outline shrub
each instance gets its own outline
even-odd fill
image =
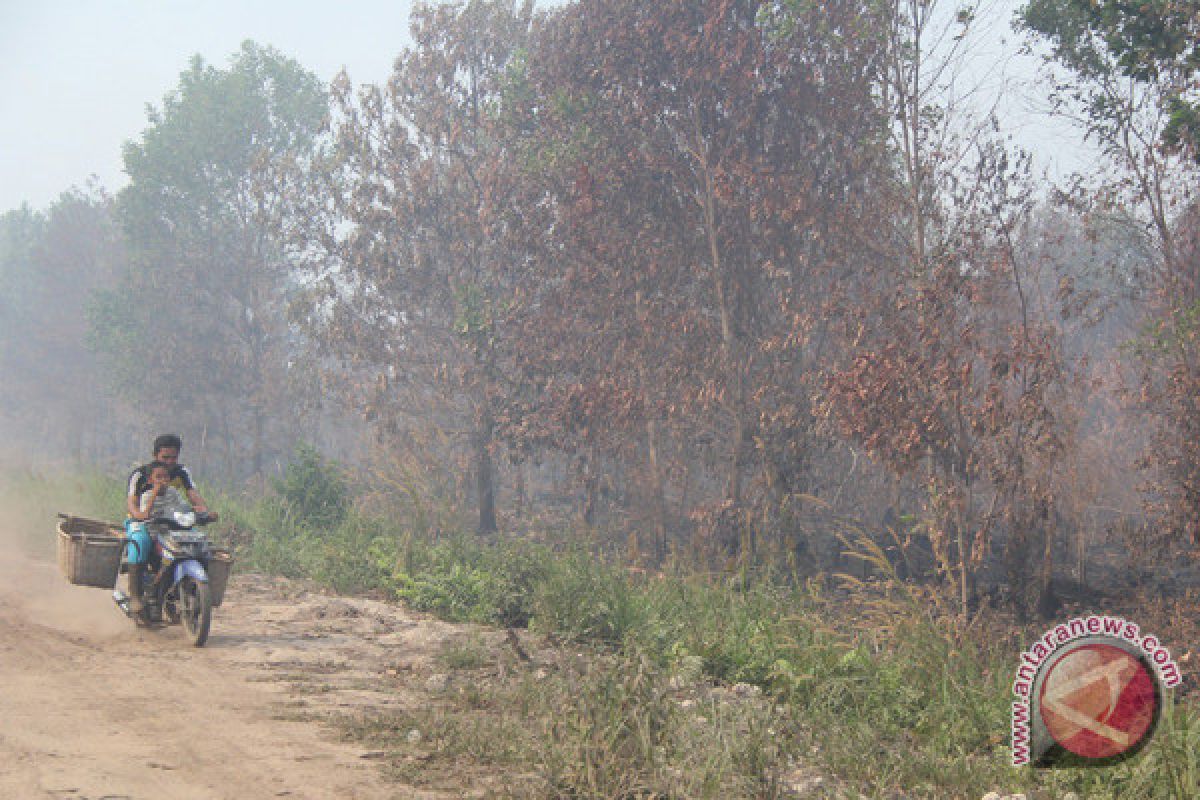
[[[649,609],[644,598],[622,572],[583,552],[579,551],[556,556],[547,566],[544,578],[539,582],[533,602],[534,624],[539,628],[578,640],[619,645],[649,620]]]
[[[303,531],[293,513],[291,505],[281,498],[273,496],[259,497],[250,502],[230,496],[219,496],[216,501],[222,516],[216,535],[218,542],[232,548],[239,562],[238,571],[258,571],[293,578],[309,576],[303,540]]]
[[[335,527],[307,532],[304,537],[308,547],[312,552],[312,577],[342,593],[350,593],[393,588],[393,576],[397,555],[397,542],[394,533],[390,532],[385,520],[350,513]]]
[[[449,621],[486,623],[494,621],[496,608],[493,601],[497,594],[497,581],[492,574],[484,570],[459,563],[453,563],[446,565],[439,565],[416,576],[402,574],[397,577],[397,595],[415,609],[432,612]]]
[[[341,523],[345,517],[350,504],[349,488],[340,467],[334,462],[326,460],[315,447],[302,443],[296,447],[293,460],[286,469],[282,479],[273,479],[273,488],[289,505],[300,523],[311,528],[332,528]]]

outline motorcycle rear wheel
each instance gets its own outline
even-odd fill
[[[211,599],[210,588],[207,582],[198,582],[189,577],[184,579],[179,588],[179,600],[178,607],[186,633],[196,647],[203,646],[207,640],[211,623]]]

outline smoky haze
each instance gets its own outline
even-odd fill
[[[357,83],[385,82],[397,53],[409,44],[408,25],[412,3],[355,0],[340,7],[335,20],[327,5],[311,1],[238,3],[226,0],[197,5],[125,0],[101,4],[54,1],[38,4],[0,3],[0,117],[0,209],[14,209],[25,203],[45,209],[64,189],[94,180],[113,193],[127,182],[121,159],[121,143],[136,138],[146,124],[145,107],[175,88],[189,58],[197,53],[213,64],[221,64],[247,39],[274,45],[327,81],[344,68]],[[982,5],[959,91],[971,90],[980,109],[997,106],[1002,126],[1024,147],[1036,152],[1040,164],[1059,177],[1095,166],[1095,157],[1071,127],[1048,118],[1035,58],[1020,53],[1020,39],[1008,25],[1020,3],[1007,0]],[[562,3],[541,2],[540,7],[549,8]]]
[[[67,187],[84,184],[93,174],[108,191],[117,191],[126,181],[121,160],[121,143],[137,137],[146,124],[146,104],[157,104],[176,84],[194,53],[219,66],[247,39],[269,43],[296,57],[325,81],[344,68],[359,82],[385,80],[395,56],[408,42],[408,20],[412,2],[353,1],[342,6],[335,16],[328,5],[308,0],[241,3],[224,0],[204,4],[164,3],[151,0],[118,0],[101,4],[54,1],[43,3],[0,2],[0,117],[0,208],[13,209],[24,203],[44,209]]]
[[[607,531],[656,564],[680,550],[713,564],[750,557],[833,570],[843,556],[833,531],[854,527],[884,543],[917,542],[907,574],[951,580],[964,609],[984,593],[1029,583],[1037,602],[1052,603],[1055,581],[1082,582],[1166,518],[1156,553],[1182,547],[1193,520],[1180,510],[1190,456],[1164,448],[1180,428],[1189,355],[1128,344],[1170,314],[1195,258],[1194,158],[1158,147],[1162,124],[1137,117],[1146,148],[1101,161],[1074,128],[1032,112],[1053,102],[1022,47],[1042,48],[1042,38],[1009,29],[1013,4],[981,5],[973,15],[944,3],[652,3],[604,0],[539,5],[492,1],[457,5],[208,4],[194,17],[160,3],[5,8],[0,102],[5,158],[0,224],[0,425],[9,458],[21,464],[82,463],[113,473],[147,457],[156,433],[182,433],[185,460],[213,485],[262,487],[307,443],[347,464],[368,486],[428,496],[468,511],[477,531],[519,530],[542,517]],[[1148,194],[1123,168],[1148,158],[1168,180]],[[1091,165],[1087,181],[1067,187],[1066,173]],[[1158,95],[1129,83],[1147,111]],[[82,98],[83,74],[105,80]]]

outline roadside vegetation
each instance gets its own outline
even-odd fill
[[[522,658],[514,669],[499,669],[482,650],[463,643],[443,654],[446,670],[469,677],[419,713],[351,716],[340,722],[345,733],[388,754],[390,770],[435,783],[463,771],[506,775],[507,792],[519,797],[785,797],[789,796],[980,797],[988,791],[1041,791],[1039,797],[1184,798],[1200,794],[1200,710],[1185,690],[1172,694],[1155,739],[1141,756],[1109,769],[1038,772],[1008,766],[1010,687],[1018,653],[1042,630],[985,608],[964,621],[940,588],[897,581],[884,555],[865,538],[847,538],[845,546],[869,567],[867,579],[809,578],[757,569],[715,574],[677,565],[649,572],[632,564],[595,532],[565,531],[483,538],[452,530],[461,521],[454,508],[427,509],[420,526],[399,507],[389,514],[362,511],[341,468],[308,449],[275,485],[251,496],[219,495],[224,520],[215,534],[236,549],[238,574],[268,573],[312,580],[339,593],[381,596],[450,621],[514,628]],[[78,473],[65,482],[25,473],[7,476],[0,498],[32,553],[49,555],[54,510],[115,518],[120,514],[120,477]],[[1186,601],[1128,600],[1127,607],[1095,609],[1135,617],[1182,653],[1198,630],[1182,611]]]

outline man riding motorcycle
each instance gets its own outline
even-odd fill
[[[142,577],[153,552],[153,542],[145,523],[150,510],[142,511],[142,498],[152,487],[150,480],[151,464],[143,464],[132,471],[127,482],[127,518],[125,522],[127,541],[124,555],[128,572],[128,591],[131,613],[140,616],[143,606],[141,594]],[[185,494],[197,514],[207,512],[214,522],[217,517],[216,513],[208,510],[207,504],[197,490],[187,468],[178,463],[182,442],[177,434],[164,434],[155,439],[153,445],[154,460],[167,468],[167,485]]]

